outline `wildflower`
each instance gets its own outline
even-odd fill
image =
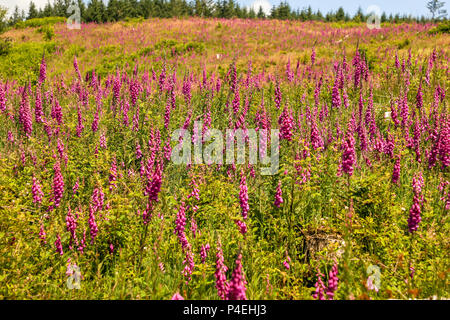
[[[281,183],[281,179],[278,184],[276,189],[275,200],[274,205],[279,208],[283,202],[282,194]]]
[[[185,77],[183,83],[182,92],[184,96],[186,104],[189,105],[191,101],[192,96],[191,91],[191,84],[189,76]]]
[[[240,104],[240,99],[239,90],[238,87],[235,91],[235,96],[232,103],[232,106],[234,114],[237,114],[239,112]]]
[[[45,55],[43,55],[41,62],[39,76],[39,85],[43,83],[46,79],[46,66]]]
[[[35,120],[38,124],[39,123],[43,122],[43,116],[44,116],[42,107],[41,88],[38,86],[36,89],[35,108]]]
[[[395,68],[398,69],[400,68],[400,63],[397,52],[396,54],[395,57]]]
[[[109,190],[112,191],[112,189],[116,188],[117,186],[116,182],[117,178],[117,170],[116,159],[115,156],[111,165],[109,179]]]
[[[197,234],[198,230],[198,227],[195,219],[193,215],[191,217],[191,229],[190,227],[193,237],[195,238]],[[197,210],[197,206],[195,206],[192,208],[195,213]]]
[[[415,272],[415,268],[412,266],[409,267],[411,280],[413,280],[413,279]]]
[[[198,185],[193,177],[189,185],[192,187],[192,192],[189,194],[188,199],[192,197],[193,197],[197,200],[200,200],[199,189],[198,190]]]
[[[78,122],[76,128],[76,133],[77,137],[81,137],[81,135],[84,129],[83,120],[80,107],[79,108],[79,104],[77,107],[77,120]]]
[[[133,131],[139,131],[139,104],[136,109],[136,111],[133,117]]]
[[[325,290],[325,286],[322,280],[323,275],[324,276],[318,269],[317,271],[317,281],[315,285],[316,290],[315,291],[313,295],[313,298],[319,300],[325,300],[324,292]]]
[[[210,250],[210,245],[207,243],[206,245],[202,245],[201,248],[200,256],[201,258],[202,263],[204,264],[206,260],[208,251]]]
[[[362,68],[361,64],[361,59],[360,55],[359,50],[356,50],[356,53],[352,61],[352,65],[354,66],[354,86],[355,88],[359,87],[359,86],[361,82]]]
[[[83,233],[83,238],[82,236],[80,247],[79,245],[78,249],[82,254],[84,251],[85,246],[86,248],[86,230],[84,230]]]
[[[91,204],[89,211],[89,226],[91,238],[91,244],[93,244],[96,236],[97,236],[99,230],[97,224],[95,220],[94,209]]]
[[[398,119],[398,114],[397,109],[393,101],[391,101],[390,109],[391,111],[391,117],[393,121],[395,126],[397,127],[400,123],[400,121]]]
[[[401,111],[400,109],[402,120],[402,126],[405,127],[409,126],[409,118],[410,114],[409,113],[409,109],[407,99],[407,95],[406,92],[401,101]]]
[[[171,300],[184,300],[184,299],[178,292],[176,293],[172,296]]]
[[[410,209],[410,215],[408,219],[408,229],[411,234],[416,231],[421,220],[421,206],[423,202],[423,197],[421,193],[422,192],[422,188],[424,184],[422,173],[419,172],[418,174],[414,176],[412,184],[413,188],[413,203]]]
[[[336,108],[340,108],[341,104],[341,99],[339,90],[338,86],[339,80],[339,74],[337,74],[336,77],[332,91],[332,107]]]
[[[79,69],[77,59],[75,55],[74,57],[74,61],[73,63],[75,71],[77,75],[79,81],[83,80],[82,79],[81,74]]]
[[[275,105],[277,109],[280,109],[281,105],[282,95],[280,87],[278,80],[276,85],[275,92]]]
[[[23,89],[22,96],[22,100],[20,105],[19,114],[19,120],[23,127],[24,133],[25,131],[26,136],[30,136],[32,132],[32,119],[29,102],[28,96],[27,89],[25,86]]]
[[[106,149],[107,147],[107,142],[105,133],[102,133],[99,138],[99,144],[101,148]]]
[[[64,145],[61,139],[59,137],[57,140],[57,149],[61,160],[62,160],[67,164],[68,159],[67,155],[64,151]]]
[[[191,280],[191,276],[195,265],[194,264],[194,253],[193,253],[190,245],[188,245],[187,249],[189,249],[185,251],[186,256],[184,261],[183,262],[183,263],[185,266],[182,273],[185,278],[187,279],[186,284]]]
[[[51,117],[55,120],[57,121],[58,125],[61,125],[63,122],[62,113],[62,109],[57,99],[56,98],[52,99],[54,100],[51,111]]]
[[[291,69],[291,62],[289,58],[286,68],[286,75],[289,82],[293,82],[294,78],[294,73]]]
[[[230,89],[233,94],[237,88],[237,72],[236,65],[234,62],[230,71],[231,72],[230,77]]]
[[[314,150],[316,150],[321,147],[323,147],[324,143],[322,138],[317,127],[316,122],[317,121],[312,121],[311,125],[311,129],[310,138],[311,144]]]
[[[350,176],[352,176],[354,170],[353,165],[355,164],[356,156],[354,146],[354,142],[353,133],[349,131],[348,129],[346,138],[343,145],[342,166],[342,170]]]
[[[284,107],[282,114],[281,114],[278,122],[280,125],[280,140],[285,139],[290,142],[292,139],[293,134],[292,130],[294,126],[294,119],[292,115],[292,111],[288,110]]]
[[[136,149],[135,153],[136,155],[136,159],[140,159],[142,156],[141,145],[140,147],[139,141],[136,145]]]
[[[373,290],[378,293],[379,289],[376,285],[375,283],[374,285],[374,280],[373,276],[369,276],[366,283],[368,290]]]
[[[166,79],[166,65],[164,64],[159,77],[159,91],[162,92],[163,88],[164,90]]]
[[[333,300],[334,296],[334,292],[337,290],[338,284],[338,268],[337,261],[336,261],[329,273],[328,287],[326,293],[329,299],[329,300]]]
[[[127,100],[121,104],[121,109],[123,116],[122,122],[125,127],[128,127],[129,123],[129,119],[128,112],[130,108],[128,100]]]
[[[224,260],[223,253],[220,240],[219,240],[217,244],[216,263],[216,269],[215,274],[216,282],[215,286],[218,292],[219,297],[223,300],[225,300],[228,287],[227,279],[226,278],[226,273],[228,269],[226,265],[224,264]]]
[[[0,83],[0,110],[1,112],[5,112],[6,110],[6,104],[7,100],[6,96],[5,91],[2,85]]]
[[[290,264],[289,264],[291,261],[290,257],[288,255],[287,258],[283,263],[283,264],[288,271],[290,268]]]
[[[77,180],[74,185],[72,189],[74,196],[77,192],[79,187],[79,178],[77,178]]]
[[[349,103],[349,98],[345,88],[343,90],[343,103],[346,109],[348,108],[350,104]]]
[[[232,273],[232,277],[228,286],[227,294],[226,296],[226,300],[248,300],[245,293],[246,289],[245,284],[246,286],[245,274],[244,276],[241,260],[242,260],[242,256],[240,253],[236,261],[236,266]]]
[[[53,171],[54,169],[53,190],[53,197],[54,205],[55,207],[59,207],[60,203],[61,202],[64,190],[64,184],[63,177],[61,173],[60,163],[61,162],[57,161],[54,166]]]
[[[440,158],[443,168],[450,166],[450,122],[447,122],[447,123],[441,131],[440,135],[439,136],[439,154]]]
[[[46,234],[45,232],[43,223],[42,222],[40,226],[39,237],[41,241],[41,244],[45,244],[47,243],[46,238]]]
[[[62,257],[63,253],[63,249],[62,247],[60,235],[58,234],[54,244],[55,244],[56,252],[59,253]]]
[[[171,113],[171,106],[169,102],[169,100],[166,105],[164,117],[164,127],[167,131],[169,128],[170,119]]]
[[[41,203],[44,195],[41,189],[41,187],[38,180],[33,176],[32,192],[33,198],[33,203]]]
[[[164,158],[168,161],[172,160],[171,159],[172,148],[171,147],[171,141],[172,140],[168,139],[165,144],[164,147]]]
[[[392,182],[393,184],[397,184],[400,176],[400,169],[401,171],[400,160],[401,160],[400,157],[397,157],[395,162],[394,167],[392,178]]]
[[[96,112],[95,112],[93,121],[91,127],[93,133],[94,131],[94,133],[98,130],[99,118],[99,109],[97,108]]]
[[[248,218],[249,207],[248,200],[248,191],[246,181],[246,176],[245,176],[243,171],[241,171],[241,175],[240,190],[239,197],[240,201],[241,211],[243,218],[246,219]]]
[[[141,89],[140,83],[135,79],[131,81],[129,89],[131,101],[133,106],[136,105],[137,100]]]
[[[246,223],[242,221],[238,220],[236,222],[237,226],[238,225],[240,233],[243,235],[245,235],[247,232],[248,231]]]
[[[151,177],[149,173],[147,174],[147,178],[146,193],[148,196],[149,202],[158,202],[158,195],[161,189],[162,181],[162,163],[160,162],[159,164],[155,166],[155,168]]]
[[[416,103],[418,108],[421,109],[423,108],[423,98],[422,87],[422,83],[420,83],[419,86],[418,91],[416,97]]]
[[[185,211],[185,206],[184,201],[182,201],[179,209],[176,216],[176,222],[175,220],[176,225],[174,233],[176,234],[179,240],[182,247],[183,251],[187,248],[189,244],[186,238],[185,231],[186,220]]]

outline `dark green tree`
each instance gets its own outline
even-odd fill
[[[84,16],[86,22],[94,22],[101,23],[107,21],[106,16],[106,8],[102,0],[91,0],[88,4]]]
[[[262,7],[260,6],[257,14],[257,18],[261,19],[265,19],[266,17],[266,16],[265,12],[264,12]]]
[[[339,7],[336,13],[336,20],[339,21],[344,21],[345,19],[345,12],[343,8],[341,7]]]
[[[256,17],[256,13],[253,8],[252,6],[248,11],[248,18],[253,19],[257,18]]]
[[[361,7],[358,7],[358,9],[354,17],[353,16],[353,21],[357,22],[361,22],[365,21],[365,16],[363,12]]]
[[[37,18],[38,16],[38,12],[36,8],[36,6],[33,1],[31,1],[29,7],[28,13],[27,20],[30,19]]]

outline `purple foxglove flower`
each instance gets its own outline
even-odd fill
[[[283,202],[282,193],[281,182],[280,180],[277,186],[275,196],[275,200],[274,204],[277,208],[281,208],[280,207]]]
[[[228,285],[227,295],[226,296],[226,300],[247,300],[246,293],[246,286],[247,282],[246,282],[241,261],[242,260],[242,256],[240,253],[236,261],[236,266],[232,273],[232,277]]]

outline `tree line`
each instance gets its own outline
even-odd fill
[[[294,10],[286,1],[282,2],[277,6],[273,6],[269,15],[264,12],[260,6],[258,11],[240,5],[234,0],[104,0],[91,0],[86,4],[81,0],[54,0],[53,3],[48,2],[44,7],[38,9],[33,1],[30,2],[27,14],[16,6],[8,22],[9,26],[21,21],[36,18],[55,16],[68,17],[74,13],[67,10],[71,4],[76,4],[80,8],[81,22],[95,22],[99,23],[120,21],[129,18],[150,18],[154,17],[163,18],[196,16],[201,17],[260,19],[270,19],[337,22],[346,22],[350,21],[359,22],[366,21],[369,17],[360,7],[354,16],[346,12],[342,7],[324,14],[320,10],[314,11],[309,7]],[[414,17],[410,15],[390,14],[389,16],[383,12],[379,21],[396,23],[405,22],[414,22],[425,23],[437,18],[433,15],[432,19],[424,16]],[[446,19],[446,15],[440,18]]]

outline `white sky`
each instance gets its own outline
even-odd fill
[[[270,2],[267,0],[255,0],[249,7],[254,9],[254,10],[257,14],[261,6],[263,10],[266,15],[269,15],[271,11],[272,6]]]
[[[27,15],[28,11],[30,0],[0,0],[0,6],[6,7],[8,10],[8,16],[12,15],[13,12],[16,5],[19,7],[19,10],[24,10]],[[48,0],[33,0],[33,1],[38,9],[40,8],[44,8],[44,7]],[[50,2],[52,3],[53,0]]]
[[[426,4],[429,0],[348,0],[287,0],[293,9],[302,8],[311,5],[314,11],[320,9],[324,15],[331,10],[337,10],[338,6],[343,6],[345,10],[351,14],[355,13],[358,7],[361,7],[364,12],[366,8],[371,5],[375,5],[379,6],[381,10],[386,12],[389,16],[390,13],[410,14],[419,16],[422,15],[429,16],[429,12],[426,8]],[[237,2],[248,7],[253,7],[257,13],[261,5],[266,14],[270,14],[270,10],[273,5],[277,5],[283,0],[237,0]],[[23,9],[27,14],[30,0],[0,0],[0,6],[6,7],[9,10],[8,14],[11,15],[16,4],[21,11]],[[32,0],[38,8],[43,8],[48,0]],[[450,13],[450,1],[443,0],[447,4],[443,7]],[[86,4],[89,0],[84,0]]]
[[[28,11],[30,0],[0,0],[0,5],[4,7],[8,8],[8,16],[12,15],[13,12],[16,5],[18,6],[20,10],[24,10],[27,15]],[[248,6],[253,8],[256,13],[259,11],[259,7],[262,7],[266,15],[269,15],[272,5],[268,0],[255,0]],[[37,8],[43,8],[48,1],[49,0],[33,0]],[[53,4],[53,0],[49,1]]]

